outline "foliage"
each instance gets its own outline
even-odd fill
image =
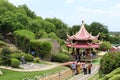
[[[38,77],[45,77],[45,75],[55,74],[56,73],[67,69],[69,68],[62,66],[58,66],[60,67],[56,67],[52,69],[39,71],[27,72],[23,72],[15,71],[4,69],[0,69],[4,74],[5,75],[0,76],[0,80],[26,80],[26,78],[30,78],[28,79],[33,80],[33,78],[37,76]]]
[[[50,56],[52,47],[51,43],[46,41],[35,40],[31,40],[30,43],[31,43],[31,47],[35,52],[37,55],[38,56],[42,56],[40,57],[45,58],[49,56]]]
[[[103,56],[100,63],[100,73],[103,74],[107,74],[114,70],[115,69],[119,67],[120,67],[120,52],[115,52],[111,53],[108,53]]]
[[[114,70],[113,71],[106,75],[105,74],[105,78],[104,76],[101,80],[119,80],[120,78],[120,68],[118,68]]]
[[[29,54],[25,54],[24,57],[25,55],[25,60],[28,61],[33,61],[33,56]]]
[[[5,46],[6,45],[5,42],[4,42],[0,40],[0,46]]]
[[[32,11],[24,4],[25,5],[22,5],[18,6],[18,9],[21,9],[25,11],[27,16],[33,18],[37,17],[36,16],[36,14]]]
[[[15,58],[19,60],[21,60],[21,57],[24,56],[26,61],[33,61],[33,56],[29,54],[23,53],[14,53],[10,54],[10,56],[11,58]]]
[[[29,39],[35,39],[35,34],[32,32],[28,30],[18,30],[13,33],[17,36],[25,37]]]
[[[113,44],[120,44],[120,36],[110,36],[109,39],[109,41]]]
[[[11,61],[11,66],[16,68],[19,67],[20,63],[20,61],[18,59],[14,58],[12,58]]]
[[[63,53],[55,53],[57,54],[53,54],[52,57],[51,61],[58,62],[65,62],[70,61],[70,56],[67,55]]]
[[[92,32],[92,33],[95,37],[99,32],[100,34],[99,40],[100,38],[100,40],[104,39],[102,40],[107,40],[108,36],[108,31],[107,26],[104,25],[98,22],[94,22],[90,24],[89,31]]]
[[[61,40],[58,36],[57,37],[55,33],[52,32],[48,34],[44,34],[41,38],[51,38],[57,40],[57,41],[60,45],[64,44],[63,40]]]
[[[37,56],[34,60],[34,62],[39,63],[40,62],[40,58],[38,57]]]
[[[57,36],[62,39],[66,39],[66,36],[61,34],[64,34],[60,32],[64,29],[64,30],[66,33],[68,28],[67,24],[66,24],[59,19],[55,18],[50,19],[52,18],[46,18],[45,21],[47,21],[51,23],[55,26],[55,31],[54,31]]]
[[[10,65],[10,54],[11,52],[9,48],[5,47],[4,47],[1,52],[1,57],[3,64],[8,65]]]
[[[100,46],[101,51],[102,50],[106,50],[106,51],[111,49],[112,45],[111,46],[110,42],[105,41],[104,40]]]
[[[30,48],[30,41],[31,39],[35,39],[35,34],[32,32],[28,30],[16,30],[18,31],[14,31],[15,39],[15,45],[19,47],[21,49],[26,52],[29,52]]]
[[[42,23],[44,27],[41,28],[44,30],[46,31],[44,32],[50,33],[51,32],[55,32],[55,26],[51,23],[47,21],[43,21]]]

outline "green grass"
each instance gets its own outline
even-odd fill
[[[99,80],[99,74],[97,73],[89,79],[87,80]]]
[[[44,77],[46,75],[48,75],[56,73],[63,70],[68,69],[67,67],[60,66],[58,67],[57,67],[53,69],[40,71],[30,72],[21,72],[15,71],[4,69],[0,69],[3,73],[4,74],[0,76],[0,80],[24,80],[26,78],[32,78],[30,79],[35,80],[33,79],[35,76]]]
[[[93,61],[94,64],[100,64],[101,57],[99,57],[95,59]]]

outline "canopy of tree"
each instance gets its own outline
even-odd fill
[[[67,32],[71,35],[75,34],[80,28],[81,25],[74,25],[70,27],[65,23],[61,20],[56,18],[48,18],[44,19],[41,17],[36,15],[35,12],[31,11],[26,5],[20,5],[17,7],[12,4],[7,0],[0,0],[0,34],[1,32],[4,36],[5,35],[10,32],[13,32],[20,29],[26,29],[32,31],[34,33],[35,33],[36,38],[41,38],[42,35],[43,37],[43,32],[48,34],[52,32],[57,36],[62,39],[66,40],[67,36],[66,37],[66,32]],[[107,40],[107,41],[111,39],[108,34],[109,30],[108,32],[107,26],[102,24],[98,22],[94,22],[89,25],[85,24],[86,29],[90,32],[92,32],[92,35],[97,35],[100,31],[101,35],[100,33],[100,38],[98,39],[103,40],[101,39],[106,40]],[[112,40],[111,42],[113,42]]]

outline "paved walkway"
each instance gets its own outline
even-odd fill
[[[2,68],[15,71],[20,71],[25,72],[34,71],[38,71],[51,69],[61,65],[61,64],[51,62],[47,62],[50,64],[43,64],[29,63],[21,65],[20,64],[20,68],[16,68],[4,66],[0,66],[0,68]]]
[[[92,70],[91,74],[88,74],[84,75],[84,73],[83,73],[76,75],[73,77],[67,80],[87,80],[98,72],[99,68],[99,65],[98,64],[94,64]]]

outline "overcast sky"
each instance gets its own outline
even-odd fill
[[[64,22],[70,26],[75,25],[81,24],[81,22],[83,19],[86,24],[90,24],[95,21],[95,22],[99,22],[107,26],[108,26],[109,31],[120,31],[120,0],[7,0],[17,6],[19,5],[26,4],[29,8],[31,10],[35,12],[36,14],[37,15],[42,17],[43,18],[47,18],[47,17],[51,18],[55,17],[60,19]]]

